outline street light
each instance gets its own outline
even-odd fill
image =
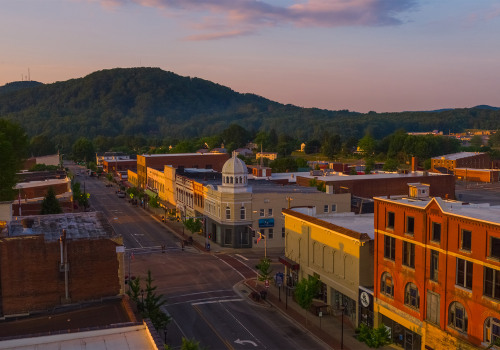
[[[340,349],[343,350],[343,345],[344,327],[344,314],[345,306],[341,305],[340,307],[341,313],[341,340]]]

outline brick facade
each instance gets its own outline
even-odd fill
[[[409,174],[403,174],[392,177],[379,176],[375,174],[371,175],[351,176],[342,177],[334,180],[330,180],[326,177],[322,178],[318,177],[317,182],[323,182],[327,185],[332,186],[334,193],[341,193],[348,192],[355,196],[366,198],[372,198],[377,196],[398,195],[406,195],[408,192],[408,184],[418,182],[425,183],[430,185],[430,196],[455,199],[455,179],[453,175],[426,175],[418,173],[413,174]],[[297,184],[304,186],[309,186],[310,177],[297,176]]]
[[[30,231],[20,231],[12,227],[21,225],[19,222],[12,222],[11,232],[0,237],[0,316],[5,316],[28,313],[39,310],[46,310],[68,302],[77,303],[123,294],[124,282],[123,253],[117,251],[117,246],[123,246],[123,238],[112,231],[106,236],[102,230],[112,230],[100,213],[80,213],[78,214],[60,214],[35,217],[35,221],[45,220],[40,227],[47,232],[54,231],[46,234]],[[67,229],[74,234],[68,234],[66,241],[67,260],[69,264],[68,281],[69,300],[66,300],[65,270],[61,265],[61,247],[58,232],[63,231],[58,228],[59,222],[67,220],[70,224]],[[89,223],[96,219],[95,227],[90,227]],[[77,225],[81,228],[70,228]],[[77,234],[75,230],[81,230]]]
[[[500,211],[494,208],[480,207],[454,202],[447,202],[439,198],[420,200],[395,200],[384,198],[375,198],[375,263],[374,288],[376,321],[387,325],[391,321],[408,331],[402,332],[402,343],[406,342],[406,334],[410,334],[413,340],[419,337],[421,349],[472,349],[487,343],[488,320],[500,320],[500,257],[494,256],[500,248],[500,223],[497,219]],[[486,288],[488,278],[485,274],[487,269],[493,276],[491,297]],[[500,338],[500,328],[496,328],[495,332]],[[412,284],[417,290],[412,293]]]

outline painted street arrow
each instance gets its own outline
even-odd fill
[[[242,340],[238,339],[234,341],[234,343],[242,345],[246,345],[244,344],[248,343],[254,346],[255,347],[257,347],[257,344],[254,342],[250,340]]]

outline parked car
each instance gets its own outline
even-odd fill
[[[125,198],[125,192],[119,191],[118,190],[117,195],[119,198]]]

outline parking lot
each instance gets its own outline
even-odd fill
[[[457,181],[455,189],[456,199],[461,201],[473,203],[490,203],[490,205],[495,206],[500,205],[500,182],[492,183],[481,183],[471,182]]]

